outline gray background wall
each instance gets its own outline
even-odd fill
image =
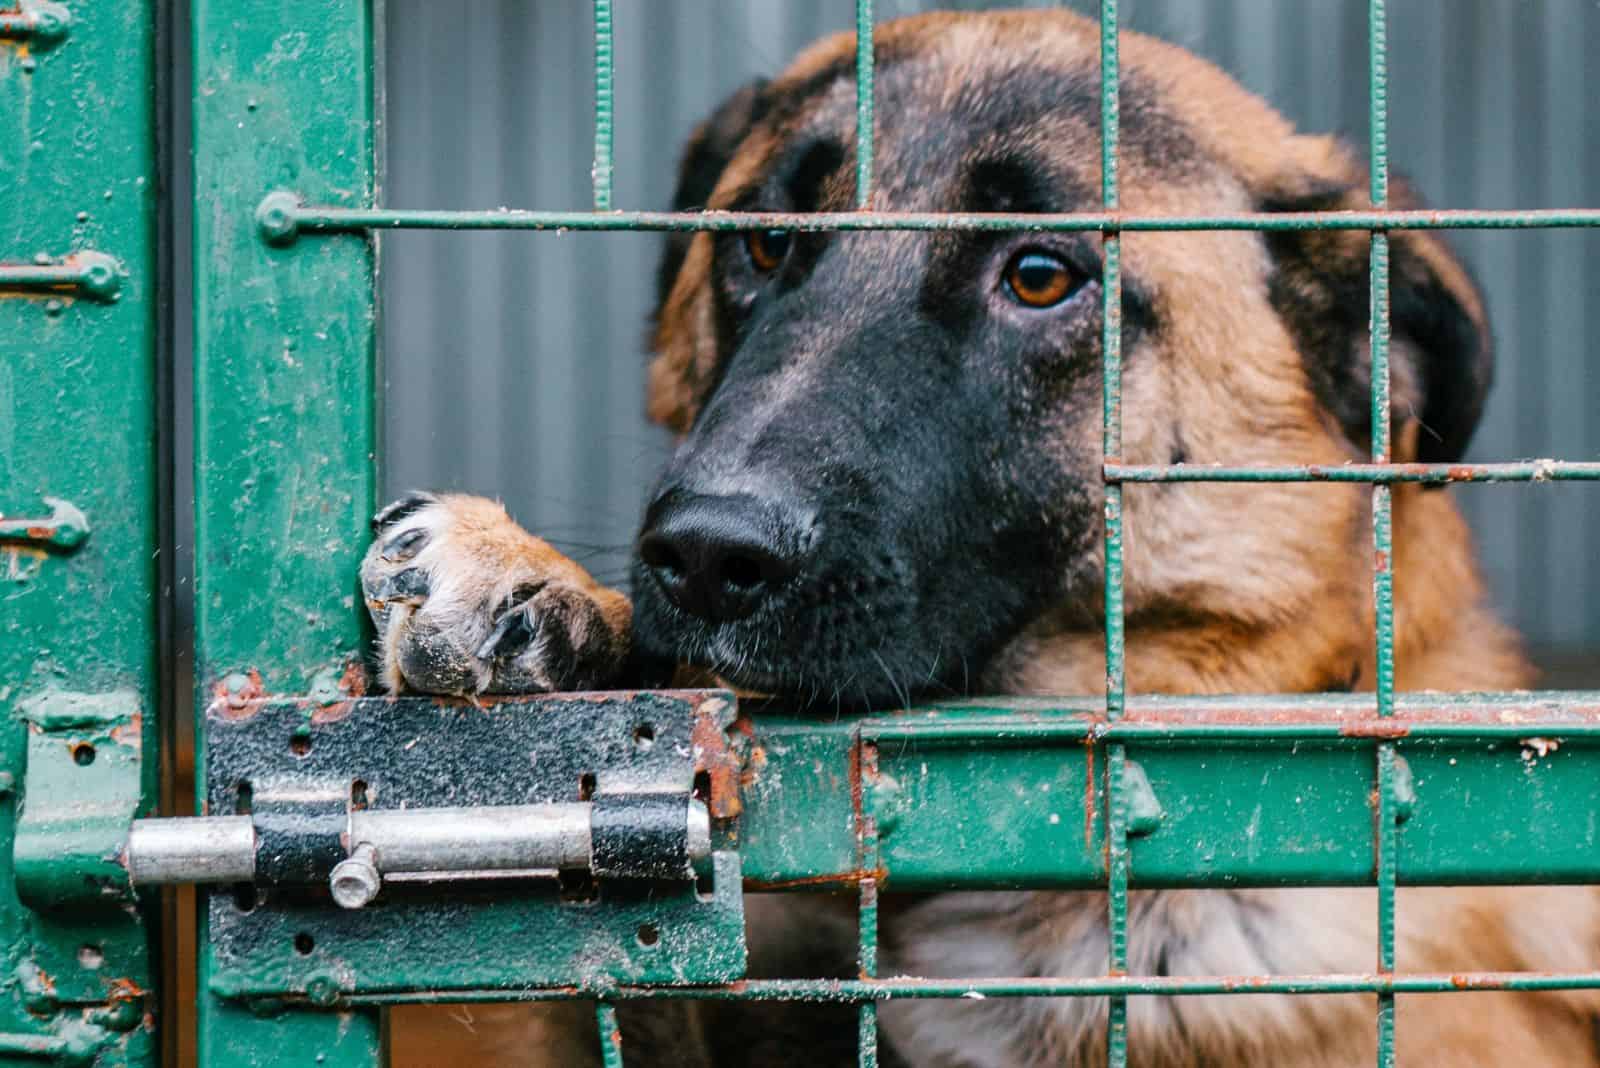
[[[461,488],[501,496],[521,520],[615,580],[665,440],[642,420],[643,335],[658,239],[648,235],[466,235],[403,233],[386,236],[387,487]],[[592,145],[590,5],[582,0],[388,0],[388,202],[403,207],[587,208]],[[1600,85],[1587,53],[1600,34],[1597,0],[1404,0],[1391,6],[1391,138],[1395,167],[1413,177],[1439,207],[1521,208],[1600,205],[1600,134],[1591,116]],[[756,75],[775,73],[804,42],[854,23],[851,0],[616,0],[616,207],[661,208],[670,198],[671,161],[691,126],[727,93]],[[1472,455],[1481,460],[1545,456],[1600,459],[1600,374],[1588,356],[1600,336],[1600,312],[1591,307],[1600,276],[1600,233],[1460,234],[1457,239],[1485,288],[1500,344],[1500,379]],[[1306,128],[1367,137],[1365,3],[1353,0],[1123,0],[1126,21],[1212,58]],[[1457,488],[1479,536],[1491,582],[1506,615],[1536,643],[1553,649],[1600,646],[1600,565],[1592,548],[1600,525],[1600,485]],[[878,0],[880,18],[935,7],[981,8],[995,4]]]

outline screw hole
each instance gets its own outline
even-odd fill
[[[694,774],[692,792],[693,797],[708,805],[711,798],[711,777],[708,771],[700,771]]]
[[[253,787],[249,781],[241,780],[235,787],[235,801],[234,810],[237,815],[251,815],[253,800]]]
[[[312,741],[310,733],[298,732],[291,736],[289,746],[291,753],[298,757],[304,757],[311,751]]]
[[[309,933],[301,932],[295,935],[293,941],[293,945],[296,952],[301,955],[308,955],[313,951],[315,944],[313,937]]]
[[[584,802],[591,801],[595,794],[597,786],[597,779],[595,773],[587,772],[580,775],[578,800]]]
[[[79,948],[77,956],[79,963],[83,968],[91,970],[99,969],[104,963],[104,953],[100,947],[92,944],[85,944]]]
[[[647,948],[653,947],[658,944],[660,937],[660,931],[655,923],[644,923],[639,926],[636,937],[640,946]]]
[[[79,766],[90,766],[96,758],[96,751],[93,745],[86,743],[80,743],[73,746],[72,751],[73,760]]]
[[[368,808],[368,784],[363,780],[357,779],[352,782],[350,804],[351,809],[355,811],[361,811]]]
[[[641,723],[634,729],[633,738],[635,746],[641,751],[647,751],[653,746],[655,739],[655,733],[653,725],[649,723]]]
[[[232,896],[235,908],[242,914],[248,914],[254,911],[258,903],[256,887],[249,883],[241,883],[234,886]]]

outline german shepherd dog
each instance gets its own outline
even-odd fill
[[[1096,235],[1061,233],[769,233],[674,236],[661,267],[647,410],[680,438],[646,511],[633,563],[633,599],[604,587],[485,499],[414,493],[380,512],[362,578],[380,636],[382,672],[392,690],[471,695],[620,686],[661,660],[701,670],[742,689],[844,707],[896,707],[908,693],[1096,694],[1104,684],[1100,384],[1103,249]],[[1369,450],[1368,241],[1360,232],[1129,233],[1124,237],[1125,461],[1337,464]],[[1191,694],[1369,689],[1374,683],[1371,494],[1358,485],[1167,484],[1126,491],[1127,680],[1133,692]],[[1096,211],[1100,173],[1098,27],[1071,12],[1043,11],[905,17],[877,29],[876,209],[947,212]],[[1184,215],[1367,208],[1365,163],[1339,139],[1303,134],[1213,66],[1175,47],[1128,32],[1122,40],[1122,205],[1131,212]],[[840,211],[853,207],[854,37],[840,34],[810,47],[780,78],[741,90],[696,131],[683,163],[676,209]],[[1136,892],[1131,906],[1131,974],[1366,972],[1377,945],[1371,889]],[[1418,231],[1392,235],[1394,459],[1451,462],[1471,438],[1491,380],[1492,342],[1476,286],[1442,240]],[[1467,530],[1448,490],[1394,487],[1397,685],[1403,689],[1518,689],[1531,679],[1517,641],[1487,607]],[[941,894],[890,905],[882,973],[930,976],[1087,976],[1106,967],[1103,894]],[[1373,996],[1131,998],[1132,1064],[1341,1068],[1374,1063]],[[1400,969],[1591,969],[1600,955],[1600,900],[1591,889],[1412,890],[1400,892]],[[886,1002],[880,1019],[891,1054],[906,1065],[1023,1068],[1104,1063],[1105,1002],[1076,999]],[[1406,1066],[1597,1065],[1595,998],[1588,993],[1401,996],[1399,1061]],[[725,1006],[623,1018],[630,1064],[852,1064],[850,1015],[771,1016],[740,1024]],[[596,1057],[592,1018],[568,1030],[567,1010],[505,1009],[398,1019],[394,1049],[415,1063],[583,1063]],[[770,919],[753,901],[752,946],[758,960],[815,959],[841,925],[795,900]],[[1417,202],[1396,182],[1396,205]]]

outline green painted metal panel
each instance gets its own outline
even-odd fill
[[[364,641],[355,574],[374,502],[376,439],[375,248],[366,236],[345,237],[313,250],[280,250],[262,242],[254,214],[263,197],[277,187],[315,188],[317,196],[348,207],[371,207],[377,187],[372,3],[343,1],[198,0],[193,4],[196,622],[197,703],[203,706],[218,687],[224,692],[337,693]],[[298,1013],[274,1016],[222,999],[211,989],[211,954],[201,952],[200,1056],[205,1065],[308,1063],[313,1050],[325,1066],[373,1064],[378,1058],[377,1021],[371,1015]]]
[[[135,813],[155,808],[157,764],[156,256],[155,5],[149,2],[56,4],[22,0],[0,26],[0,245],[0,928],[7,946],[0,1006],[0,1058],[51,1056],[71,1063],[154,1064],[155,959],[145,923],[151,911],[132,907],[107,846]],[[104,896],[93,886],[83,907],[56,910],[40,904],[52,850],[75,855],[75,876],[98,872],[111,884]]]
[[[1512,695],[1480,699],[1400,694],[1391,727],[1375,716],[1371,697],[1135,699],[1126,718],[1113,723],[1094,702],[953,704],[848,722],[819,723],[756,711],[738,837],[748,887],[798,889],[847,885],[876,874],[890,890],[1104,887],[1106,878],[1106,779],[1109,750],[1117,743],[1142,773],[1160,813],[1129,828],[1129,876],[1132,887],[1373,885],[1376,873],[1373,828],[1377,744],[1391,736],[1410,779],[1404,819],[1397,824],[1395,864],[1400,885],[1600,882],[1600,777],[1592,772],[1600,744],[1600,699],[1588,694]],[[870,870],[859,866],[859,811],[875,815],[880,861]],[[877,775],[863,777],[856,741],[864,736],[876,745]],[[1495,816],[1462,820],[1467,811]]]

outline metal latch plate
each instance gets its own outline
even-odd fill
[[[727,737],[735,715],[733,696],[721,691],[673,691],[507,699],[476,705],[425,698],[360,698],[331,702],[316,698],[219,699],[207,712],[206,787],[208,815],[230,814],[270,797],[327,796],[332,789],[372,811],[453,806],[548,804],[621,794],[698,794],[713,812],[713,861],[709,874],[696,882],[598,880],[579,888],[536,875],[438,883],[386,883],[383,894],[360,910],[339,909],[320,888],[259,886],[249,894],[211,893],[208,930],[215,951],[210,987],[223,996],[302,996],[327,1005],[348,994],[652,983],[700,984],[731,981],[744,975],[745,951],[739,859],[728,847],[738,809],[738,758]]]

